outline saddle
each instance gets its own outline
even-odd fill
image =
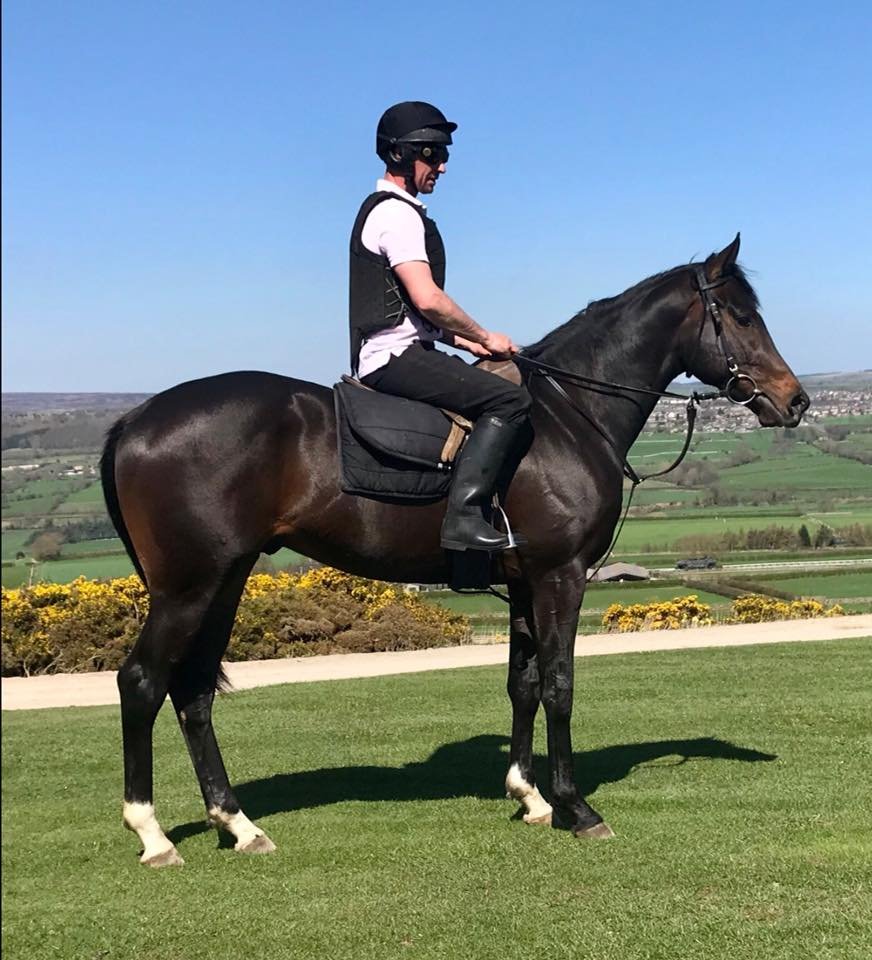
[[[334,387],[341,489],[346,493],[392,502],[435,502],[447,495],[451,477],[451,469],[473,424],[462,415],[421,402],[381,393],[348,376],[344,376]],[[485,361],[477,365],[517,384],[521,383],[520,369],[511,361]]]

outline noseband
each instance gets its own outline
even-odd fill
[[[720,306],[710,291],[728,282],[729,277],[722,277],[713,281],[708,281],[701,266],[695,264],[694,268],[696,287],[701,296],[704,310],[693,358],[695,360],[703,334],[707,318],[711,318],[717,344],[725,362],[730,376],[723,390],[723,396],[733,404],[746,406],[763,393],[758,387],[755,380],[748,374],[740,372],[736,361],[726,342],[720,310]],[[744,393],[748,388],[752,392],[744,400],[736,391]],[[693,374],[688,369],[688,376]]]

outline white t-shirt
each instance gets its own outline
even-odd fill
[[[361,241],[367,250],[386,257],[391,268],[406,262],[417,261],[429,262],[426,251],[424,223],[420,215],[410,206],[408,201],[426,211],[425,205],[392,182],[380,178],[375,189],[380,192],[389,191],[404,197],[406,201],[389,199],[381,202],[369,213],[362,230]],[[406,309],[401,323],[374,333],[362,343],[358,364],[358,376],[363,377],[387,364],[391,356],[397,356],[414,343],[420,341],[432,342],[443,338],[443,331],[412,309]]]

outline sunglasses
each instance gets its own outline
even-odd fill
[[[443,145],[425,145],[419,148],[418,153],[421,160],[430,165],[436,166],[447,162],[449,158],[449,152],[447,147]]]

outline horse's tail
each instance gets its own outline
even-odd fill
[[[125,523],[118,498],[115,476],[115,462],[117,445],[126,425],[126,419],[123,415],[109,428],[100,461],[101,482],[108,514],[140,578],[147,585],[146,578]]]

